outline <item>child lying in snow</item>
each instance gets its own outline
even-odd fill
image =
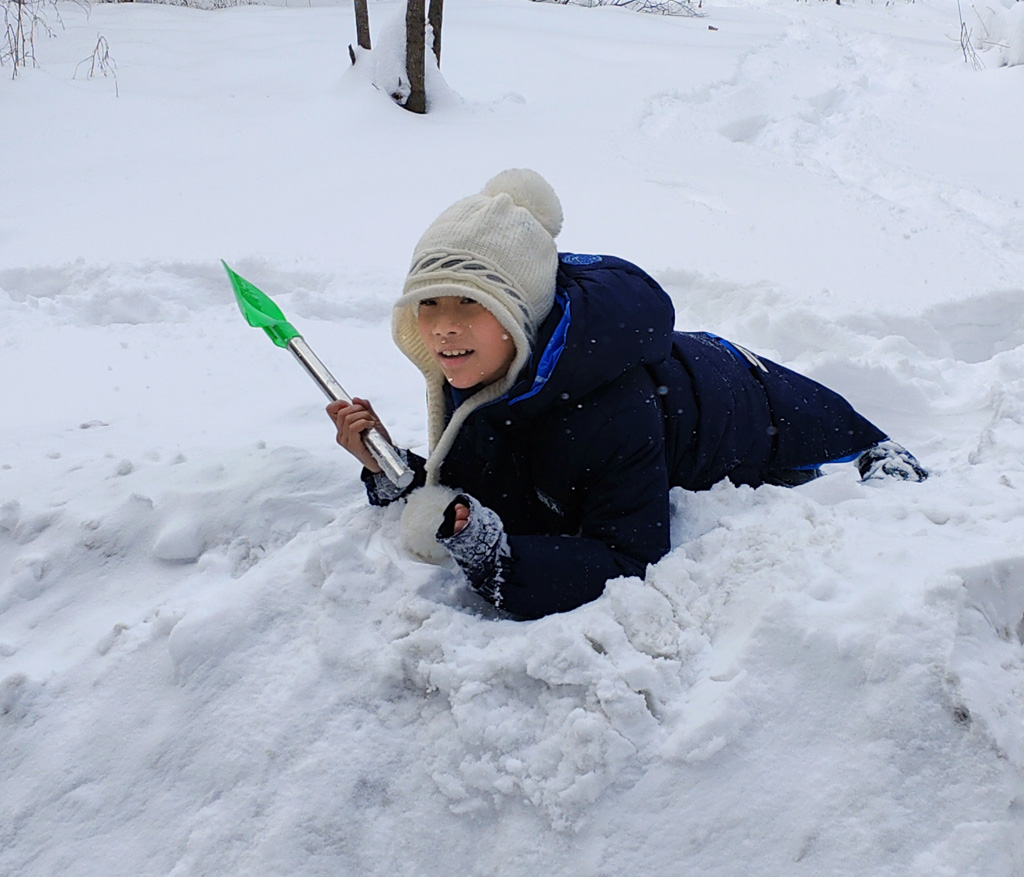
[[[823,463],[855,461],[864,479],[885,475],[919,482],[928,475],[914,457],[829,389],[710,333],[674,333],[674,310],[668,295],[640,268],[615,257],[558,253],[554,241],[563,221],[559,200],[549,185],[533,171],[513,170],[500,173],[478,194],[461,200],[442,213],[418,242],[402,296],[392,312],[394,341],[426,376],[431,455],[426,459],[401,451],[417,474],[412,486],[401,492],[383,476],[359,437],[367,428],[381,425],[368,401],[334,402],[327,409],[338,430],[337,442],[361,461],[370,503],[385,506],[425,484],[453,487],[432,519],[430,537],[446,548],[479,594],[516,617],[531,618],[572,609],[599,596],[610,577],[640,575],[669,550],[669,487],[703,490],[726,478],[737,484],[800,484],[816,477]]]

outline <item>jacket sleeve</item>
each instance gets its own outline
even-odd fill
[[[566,536],[497,534],[489,524],[489,545],[458,547],[474,538],[469,527],[460,534],[446,538],[443,529],[437,535],[466,574],[475,590],[495,605],[519,618],[530,619],[570,610],[599,597],[608,579],[623,576],[643,576],[647,565],[660,559],[669,549],[669,520],[668,481],[661,416],[655,400],[649,400],[621,409],[601,426],[599,435],[618,437],[614,442],[594,440],[594,436],[581,437],[579,463],[582,516],[578,535]]]
[[[398,487],[391,482],[383,472],[374,473],[363,467],[361,478],[365,486],[369,503],[375,506],[386,506],[399,499],[406,498],[412,491],[425,484],[425,462],[423,458],[413,452],[400,448],[396,448],[398,455],[413,471],[414,475],[413,481],[404,489]]]

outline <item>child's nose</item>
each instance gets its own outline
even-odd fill
[[[438,335],[454,335],[461,331],[462,326],[460,322],[454,319],[446,317],[443,317],[434,324],[434,333]]]

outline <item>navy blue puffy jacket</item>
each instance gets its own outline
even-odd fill
[[[471,496],[501,517],[510,551],[491,572],[492,583],[481,582],[479,569],[470,578],[480,591],[514,615],[528,619],[571,609],[599,596],[608,578],[642,574],[669,549],[669,487],[704,489],[727,477],[740,484],[799,483],[821,463],[850,458],[886,437],[844,400],[823,386],[707,333],[675,333],[673,304],[658,284],[636,265],[614,257],[561,254],[555,306],[538,333],[534,356],[506,396],[470,414],[440,469],[440,482]],[[410,454],[420,474],[414,485],[422,482],[422,461]],[[371,502],[381,502],[368,479]]]

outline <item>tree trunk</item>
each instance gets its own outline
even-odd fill
[[[407,110],[421,114],[426,112],[426,103],[424,67],[425,59],[425,0],[407,0],[406,19],[406,70],[410,87],[410,94],[404,106]]]
[[[370,33],[368,15],[367,0],[354,0],[355,15],[357,31],[357,43],[360,48],[367,50],[371,49]]]
[[[443,4],[444,0],[430,0],[429,4],[428,21],[431,27],[433,35],[433,44],[432,48],[435,56],[438,67],[440,67],[441,59],[441,39],[443,12]]]

